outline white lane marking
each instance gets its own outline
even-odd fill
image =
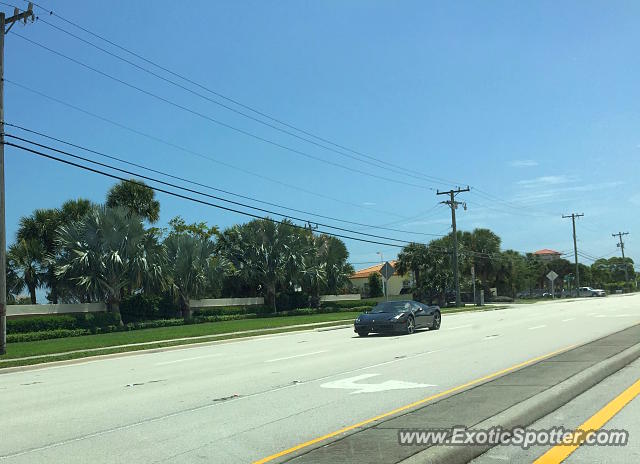
[[[536,326],[528,328],[528,330],[534,330],[546,327],[546,325],[538,325],[540,326]]]
[[[636,315],[631,314],[627,314],[609,315],[604,315],[601,314],[594,317],[598,318],[611,318],[630,317],[635,317]]]
[[[568,319],[563,319],[562,322],[566,322],[571,321],[576,319],[574,318],[566,318]]]
[[[266,391],[262,391],[231,399],[229,401],[213,403],[154,417],[104,430],[91,433],[81,436],[48,444],[35,448],[25,450],[5,455],[0,455],[0,460],[11,458],[45,450],[58,447],[77,442],[133,428],[138,426],[161,421],[188,413],[196,412],[230,404],[236,401],[242,401],[260,396],[268,393],[272,393],[303,385],[354,372],[384,365],[408,360],[417,357],[442,351],[445,349],[439,349],[416,354],[409,356],[358,368],[305,381],[277,387]]]
[[[471,324],[467,324],[462,326],[452,327],[446,328],[446,330],[454,330],[463,328],[467,328],[472,326]]]
[[[263,362],[268,363],[280,361],[292,359],[306,356],[310,356],[313,355],[327,352],[327,350],[322,350],[320,351],[312,352],[285,357],[272,359]]]
[[[176,360],[167,361],[155,363],[157,364],[154,365],[159,366],[177,363],[189,361],[193,360],[197,360],[206,358],[222,356],[222,353],[213,353],[215,354],[203,355],[194,357],[184,358]]]
[[[362,375],[321,384],[320,387],[334,389],[351,389],[356,391],[349,392],[351,394],[368,393],[373,393],[393,390],[432,387],[437,385],[431,384],[424,384],[394,380],[388,380],[377,384],[367,383],[355,383],[359,380],[362,380],[380,375],[381,374],[362,374]]]

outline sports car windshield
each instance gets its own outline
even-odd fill
[[[371,313],[397,313],[406,311],[410,309],[410,303],[406,301],[396,301],[392,302],[386,302],[378,303],[371,311]]]

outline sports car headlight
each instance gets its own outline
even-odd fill
[[[400,314],[399,314],[393,317],[393,320],[399,320],[404,316],[406,315],[402,313]]]
[[[360,317],[357,317],[355,321],[356,322],[360,322]]]

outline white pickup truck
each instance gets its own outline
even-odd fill
[[[602,297],[606,296],[606,292],[604,290],[600,289],[594,289],[590,287],[580,287],[578,291],[578,295],[581,297]]]

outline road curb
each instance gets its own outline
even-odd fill
[[[3,367],[0,362],[0,375],[16,372],[43,369],[52,367],[94,362],[105,359],[143,355],[167,351],[185,350],[192,348],[264,338],[282,336],[306,332],[319,332],[327,330],[334,330],[348,328],[353,324],[329,325],[343,321],[337,320],[317,323],[262,329],[256,329],[248,331],[194,337],[191,339],[209,338],[200,342],[184,343],[159,347],[92,355],[69,359],[45,361],[38,363],[17,366]],[[44,355],[36,357],[43,359],[60,357],[66,354],[106,351],[117,348],[150,345],[154,343],[168,343],[178,340],[190,340],[186,339],[163,340],[138,344],[122,345]],[[4,360],[4,363],[35,358],[13,358]],[[252,332],[256,334],[243,336],[229,337],[229,335],[247,334]],[[299,330],[278,330],[287,328],[293,328]]]
[[[472,427],[476,429],[488,429],[494,427],[500,427],[504,429],[527,426],[549,414],[640,357],[640,342],[615,355],[590,367],[562,382]],[[433,446],[402,461],[401,464],[461,464],[469,462],[495,446],[488,445],[486,446]]]

